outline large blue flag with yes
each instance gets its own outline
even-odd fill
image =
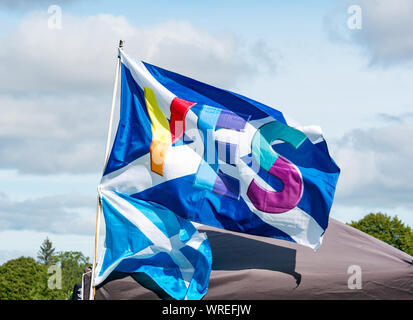
[[[280,111],[235,93],[221,89],[131,58],[120,49],[122,67],[120,120],[107,165],[99,187],[106,226],[106,240],[95,281],[100,284],[112,270],[128,272],[145,272],[175,299],[198,299],[206,293],[212,260],[208,240],[191,223],[195,222],[234,231],[292,241],[318,250],[325,232],[340,170],[330,156],[321,129],[317,126],[302,126],[290,120]]]

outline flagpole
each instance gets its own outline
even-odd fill
[[[114,85],[112,99],[111,109],[109,122],[109,126],[107,134],[105,153],[103,170],[105,170],[109,156],[110,144],[112,133],[113,122],[114,112],[116,101],[116,97],[118,89],[118,80],[121,67],[121,61],[120,54],[118,54]],[[94,300],[95,294],[95,287],[93,284],[95,275],[97,258],[97,252],[99,240],[99,233],[100,219],[101,205],[100,192],[98,189],[97,200],[96,218],[95,239],[95,243],[92,270],[90,281],[90,287],[89,300]],[[120,39],[118,49],[123,49],[124,41]]]

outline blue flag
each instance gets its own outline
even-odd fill
[[[122,75],[120,121],[106,168],[99,187],[101,194],[106,225],[106,244],[99,268],[98,281],[102,281],[113,270],[129,272],[144,271],[173,297],[179,299],[201,298],[206,291],[211,267],[211,253],[206,238],[195,229],[190,221],[234,231],[287,240],[316,249],[320,246],[326,229],[340,170],[330,156],[320,128],[316,126],[300,126],[287,120],[280,111],[235,93],[220,89],[146,63],[131,59],[121,49]],[[150,258],[146,256],[152,250]]]

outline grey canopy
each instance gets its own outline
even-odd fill
[[[232,232],[210,227],[202,226],[199,230],[207,233],[213,256],[213,263],[208,292],[203,299],[247,299],[251,300],[274,299],[413,299],[413,257],[356,229],[331,218],[322,245],[316,253],[310,248],[286,241]],[[146,274],[126,274],[115,272],[96,289],[95,299],[170,299]],[[90,271],[84,275],[84,291],[86,300],[89,286]]]

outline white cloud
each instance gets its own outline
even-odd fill
[[[388,125],[376,128],[352,130],[339,141],[331,145],[335,159],[342,170],[337,189],[336,203],[356,206],[390,208],[400,206],[413,209],[413,183],[413,148],[411,148],[411,138],[413,134],[413,122],[389,123]]]
[[[11,9],[26,10],[30,10],[37,7],[42,6],[46,7],[53,4],[58,5],[64,4],[65,5],[69,5],[75,2],[78,2],[78,0],[52,0],[54,1],[46,0],[0,0],[0,6],[2,6]]]
[[[71,97],[57,96],[21,97],[17,98],[12,96],[0,95],[0,156],[0,168],[17,169],[21,172],[30,173],[49,173],[70,172],[74,173],[97,172],[102,170],[102,166],[104,150],[105,132],[108,123],[109,97],[105,98],[83,95],[75,95]]]
[[[63,14],[63,29],[57,30],[48,28],[48,17],[46,13],[37,13],[22,21],[16,29],[2,39],[5,44],[0,50],[0,74],[2,93],[35,94],[47,93],[72,95],[80,93],[101,92],[110,91],[114,70],[116,54],[115,46],[121,37],[134,32],[134,28],[123,18],[103,15],[81,18],[71,16],[67,14]]]
[[[13,138],[17,139],[21,138],[42,139],[50,138],[57,139],[66,139],[101,138],[103,130],[105,129],[104,122],[108,117],[104,111],[109,109],[109,97],[103,99],[94,95],[85,95],[76,94],[65,96],[51,96],[47,95],[37,96],[22,96],[0,95],[0,137],[5,138]]]
[[[67,173],[73,173],[77,174],[94,172],[93,173],[102,171],[104,147],[100,141],[94,141],[87,138],[84,140],[75,141],[71,139],[61,139],[52,137],[48,139],[33,139],[29,138],[19,139],[8,139],[0,142],[0,164],[3,169],[17,169],[21,173],[54,174],[66,172]]]
[[[0,168],[13,169],[28,173],[53,173],[66,172],[73,173],[96,172],[101,170],[116,60],[116,49],[119,39],[125,39],[125,50],[132,56],[218,86],[229,87],[245,76],[252,77],[260,72],[260,60],[263,53],[253,46],[249,49],[242,45],[237,37],[229,33],[211,34],[193,27],[190,23],[182,21],[169,21],[150,28],[136,28],[124,17],[105,14],[83,17],[77,17],[63,13],[61,30],[48,29],[46,12],[36,12],[31,14],[1,40],[3,44],[0,49]],[[267,54],[266,61],[271,61],[271,55]]]
[[[365,45],[371,56],[371,63],[387,65],[396,63],[409,61],[413,59],[413,2],[408,0],[378,1],[371,1],[361,0],[361,6],[363,9],[363,28],[360,33],[354,33],[354,40],[361,44]]]
[[[390,1],[384,0],[348,0],[329,12],[329,16],[326,17],[325,25],[331,40],[342,41],[355,44],[363,49],[369,60],[370,66],[387,66],[405,63],[413,61],[413,2],[409,0],[394,0]],[[348,29],[346,25],[347,20],[350,16],[347,12],[347,8],[351,5],[358,5],[362,10],[362,29]]]
[[[7,195],[0,193],[0,231],[9,230],[29,230],[39,232],[46,232],[58,234],[66,234],[89,235],[93,234],[94,230],[94,206],[95,202],[93,198],[87,197],[77,194],[69,194],[43,197],[39,198],[14,201],[10,199]]]
[[[142,56],[144,60],[186,75],[211,84],[227,88],[236,82],[240,77],[256,74],[254,67],[254,63],[258,63],[259,59],[248,61],[247,56],[248,52],[244,52],[245,49],[241,44],[240,40],[234,35],[230,33],[212,34],[194,28],[188,22],[176,21],[169,21],[153,29],[147,30],[126,41],[127,49],[137,56]]]
[[[35,13],[25,20],[12,32],[2,39],[3,45],[0,49],[0,67],[1,91],[8,93],[61,93],[70,94],[74,92],[109,92],[112,84],[116,57],[116,49],[119,39],[125,39],[125,51],[138,58],[214,84],[227,87],[234,83],[241,77],[254,75],[255,70],[254,65],[257,61],[247,59],[248,50],[233,34],[227,33],[211,34],[205,31],[194,28],[190,23],[182,21],[170,21],[151,28],[136,28],[124,17],[105,14],[85,17],[75,17],[64,13],[62,17],[62,30],[48,29],[47,13]]]

